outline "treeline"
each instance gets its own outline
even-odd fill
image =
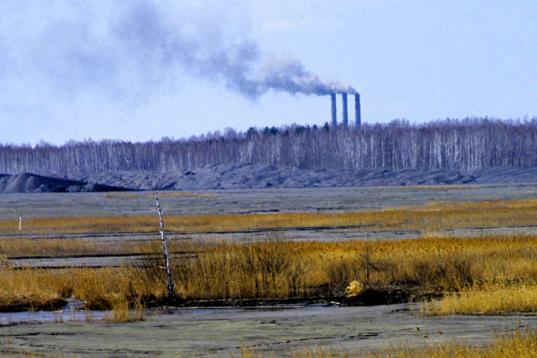
[[[537,118],[524,121],[506,121],[483,119],[446,120],[417,125],[404,121],[394,121],[388,124],[363,125],[360,129],[323,126],[300,126],[296,125],[280,128],[251,128],[246,132],[239,132],[229,129],[224,132],[178,140],[166,138],[161,140],[138,143],[119,141],[96,141],[73,142],[60,146],[42,143],[35,146],[13,145],[0,145],[0,173],[31,172],[41,174],[77,174],[124,170],[139,170],[162,171],[185,170],[207,165],[227,163],[249,163],[312,169],[329,169],[339,168],[400,170],[405,169],[450,169],[473,170],[499,166],[528,167],[537,166]]]

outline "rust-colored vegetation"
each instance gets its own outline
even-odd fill
[[[20,238],[0,238],[0,256],[4,256],[9,258],[24,257],[66,257],[80,255],[107,255],[130,254],[136,254],[143,253],[143,249],[140,244],[132,241],[127,241],[119,243],[113,243],[109,241],[99,241],[92,239],[42,239]]]
[[[490,344],[484,346],[472,345],[467,343],[447,342],[449,343],[434,344],[429,346],[412,348],[412,347],[369,354],[356,352],[336,351],[317,349],[309,349],[301,351],[293,352],[290,356],[294,358],[351,358],[355,357],[378,358],[477,358],[485,357],[490,358],[528,358],[537,356],[537,333],[534,331],[517,331],[513,334],[499,337]],[[258,358],[271,357],[274,355],[258,353],[254,350],[248,349],[243,349],[240,354],[240,358]]]
[[[218,243],[192,243],[174,242],[173,251],[191,251],[194,257],[174,259],[174,272],[176,295],[181,300],[222,300],[312,298],[344,298],[348,295],[350,282],[358,281],[364,294],[372,290],[404,290],[416,299],[445,296],[444,300],[469,296],[474,292],[487,292],[500,285],[505,295],[525,295],[537,286],[537,236],[516,236],[482,237],[459,239],[434,236],[396,241],[385,240],[372,242],[356,241],[334,242],[329,243],[273,241],[244,244]],[[165,286],[160,262],[149,259],[128,267],[95,269],[65,269],[49,270],[0,268],[0,305],[4,310],[50,307],[56,302],[72,297],[83,300],[89,308],[104,309],[127,304],[131,306],[156,304],[165,297]],[[513,300],[491,305],[482,313],[522,311],[535,311],[537,300],[522,305]],[[427,307],[429,314],[476,312],[475,306],[466,304],[457,310],[453,308],[441,310],[438,303],[430,303]],[[157,253],[158,246],[146,245],[138,250],[150,253]],[[499,302],[497,294],[490,294],[490,300]],[[482,296],[476,296],[475,301],[482,300]]]
[[[167,229],[173,232],[235,232],[261,229],[288,228],[303,228],[352,226],[359,227],[363,230],[391,230],[410,229],[425,232],[433,232],[444,229],[467,228],[486,228],[533,225],[537,216],[537,198],[528,200],[471,202],[465,203],[433,203],[419,207],[395,208],[371,211],[315,213],[277,213],[218,215],[166,216]],[[53,234],[80,233],[118,233],[131,232],[144,233],[155,232],[155,217],[148,215],[134,216],[91,216],[36,218],[25,218],[24,234],[39,233]],[[18,220],[0,220],[0,234],[11,234],[18,233]]]

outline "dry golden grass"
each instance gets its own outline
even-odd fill
[[[0,254],[0,269],[2,269],[8,266],[8,259],[6,255],[2,254]]]
[[[166,216],[167,229],[176,232],[233,232],[256,229],[312,227],[360,226],[364,230],[389,230],[410,229],[428,232],[446,229],[479,227],[480,228],[533,225],[537,216],[537,199],[511,201],[492,201],[461,203],[436,203],[418,207],[406,207],[372,211],[317,213],[277,213],[220,215]],[[91,216],[44,218],[26,218],[24,226],[24,233],[91,233],[116,232],[137,232],[141,233],[156,232],[155,216],[146,216],[107,216],[101,217]],[[18,220],[0,220],[0,233],[16,233],[18,229]]]
[[[475,302],[479,302],[485,296],[497,297],[490,287],[501,287],[506,296],[520,292],[520,296],[537,285],[537,236],[506,236],[459,239],[436,236],[394,241],[299,242],[273,241],[248,244],[174,242],[171,250],[195,252],[195,258],[174,259],[173,271],[177,297],[187,300],[259,299],[272,299],[326,297],[346,297],[350,282],[357,281],[365,292],[369,289],[401,288],[410,290],[419,296],[434,294],[446,295],[446,302],[476,295]],[[162,299],[166,293],[161,262],[149,259],[142,265],[113,269],[14,270],[4,267],[0,273],[0,307],[23,305],[34,306],[73,296],[88,302],[91,308],[112,308],[118,301],[127,300],[132,305]],[[494,312],[510,312],[520,310],[521,305],[513,300],[501,303]],[[142,248],[160,259],[158,241],[154,245]],[[537,300],[526,303],[525,311],[534,310],[537,305]],[[489,290],[489,294],[478,295],[481,290]],[[476,308],[466,312],[480,313]],[[449,293],[460,293],[456,297]]]
[[[65,257],[81,255],[88,256],[139,255],[152,255],[156,254],[160,256],[160,240],[99,240],[92,238],[74,238],[56,239],[34,238],[0,238],[0,267],[2,260],[15,257]],[[180,248],[184,250],[191,246],[187,243],[183,243]]]
[[[479,358],[483,357],[492,358],[528,358],[537,356],[537,333],[530,331],[518,331],[511,335],[497,338],[490,344],[486,346],[474,346],[462,343],[449,343],[437,344],[429,346],[395,350],[378,353],[361,353],[343,352],[320,349],[307,350],[295,352],[290,355],[294,358],[350,358],[354,357],[381,358]],[[240,351],[240,358],[255,358],[274,357],[275,355],[270,353],[266,354],[259,353],[253,350],[244,348]]]
[[[225,243],[200,247],[196,259],[177,263],[175,269],[178,290],[185,298],[198,299],[268,297],[302,297],[318,294],[330,296],[342,296],[350,282],[356,280],[367,287],[419,287],[422,292],[443,293],[455,292],[492,283],[537,283],[537,237],[513,236],[460,239],[435,237],[394,241],[387,240],[371,242],[355,241],[325,243],[315,242],[270,242],[241,245]]]
[[[475,346],[464,344],[449,343],[423,348],[410,349],[405,351],[374,355],[370,355],[371,358],[391,357],[396,358],[454,358],[475,358],[479,357],[496,358],[528,358],[537,356],[537,334],[534,332],[517,332],[511,336],[501,337],[495,340],[491,345],[483,347]]]
[[[537,312],[537,286],[533,284],[530,285],[522,284],[505,286],[479,287],[448,295],[440,300],[423,304],[422,310],[425,314],[434,315],[475,314],[500,314],[510,312]]]
[[[144,320],[144,306],[138,301],[132,308],[132,304],[129,301],[127,297],[119,295],[113,298],[111,302],[111,306],[112,310],[111,315],[105,318],[106,321],[114,323],[121,323]]]
[[[80,255],[104,255],[127,254],[135,254],[143,252],[139,243],[128,241],[115,243],[88,239],[40,239],[18,238],[0,238],[0,256],[13,257],[30,257],[34,256],[47,257],[60,257]]]
[[[234,244],[221,244],[199,247],[196,259],[176,262],[174,266],[174,273],[177,283],[176,287],[180,296],[186,299],[242,299],[303,297],[308,295],[307,268],[311,269],[312,262],[306,257],[302,256],[302,251],[299,246],[295,246],[289,243],[275,241],[259,244],[246,245]]]
[[[104,309],[121,308],[120,305],[126,302],[131,305],[152,299],[154,295],[163,296],[164,288],[160,281],[141,281],[133,270],[128,268],[104,268],[102,269],[61,269],[55,270],[27,269],[19,270],[3,269],[0,273],[0,310],[15,309],[34,309],[55,307],[58,301],[72,297],[82,300],[88,309]]]

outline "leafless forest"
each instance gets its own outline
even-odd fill
[[[74,174],[121,170],[139,170],[162,171],[184,170],[209,165],[227,163],[248,163],[307,169],[346,169],[401,170],[410,169],[433,170],[444,169],[477,170],[500,166],[523,168],[537,166],[537,118],[524,121],[504,121],[481,118],[460,120],[446,120],[417,125],[404,121],[394,121],[388,124],[363,125],[359,128],[293,125],[281,128],[252,128],[245,132],[240,132],[230,129],[187,139],[177,139],[164,138],[160,141],[138,142],[117,141],[113,140],[72,142],[59,146],[42,143],[35,146],[0,144],[0,173],[17,173],[21,172]]]

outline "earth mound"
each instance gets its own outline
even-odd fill
[[[500,167],[470,171],[440,169],[436,170],[420,170],[416,169],[400,170],[330,169],[307,169],[282,167],[245,163],[211,165],[187,170],[162,172],[152,171],[114,171],[95,173],[70,173],[65,177],[59,177],[56,173],[40,175],[27,173],[15,175],[0,175],[0,193],[67,192],[89,192],[147,190],[200,190],[233,189],[290,188],[376,186],[394,186],[417,185],[477,184],[530,183],[537,182],[537,167],[521,168]]]
[[[92,192],[115,191],[124,191],[129,189],[113,186],[99,184],[78,180],[73,180],[44,176],[28,173],[22,173],[17,175],[0,175],[0,193],[28,193],[51,192]]]
[[[122,187],[126,187],[141,190],[203,190],[214,189],[285,188],[338,187],[365,186],[390,186],[423,185],[525,183],[537,182],[537,167],[527,168],[516,168],[502,167],[470,171],[440,169],[436,170],[420,170],[416,169],[402,170],[329,169],[308,169],[279,167],[268,165],[239,163],[212,165],[181,171],[158,172],[146,171],[120,171],[72,175],[79,180],[97,182]]]

